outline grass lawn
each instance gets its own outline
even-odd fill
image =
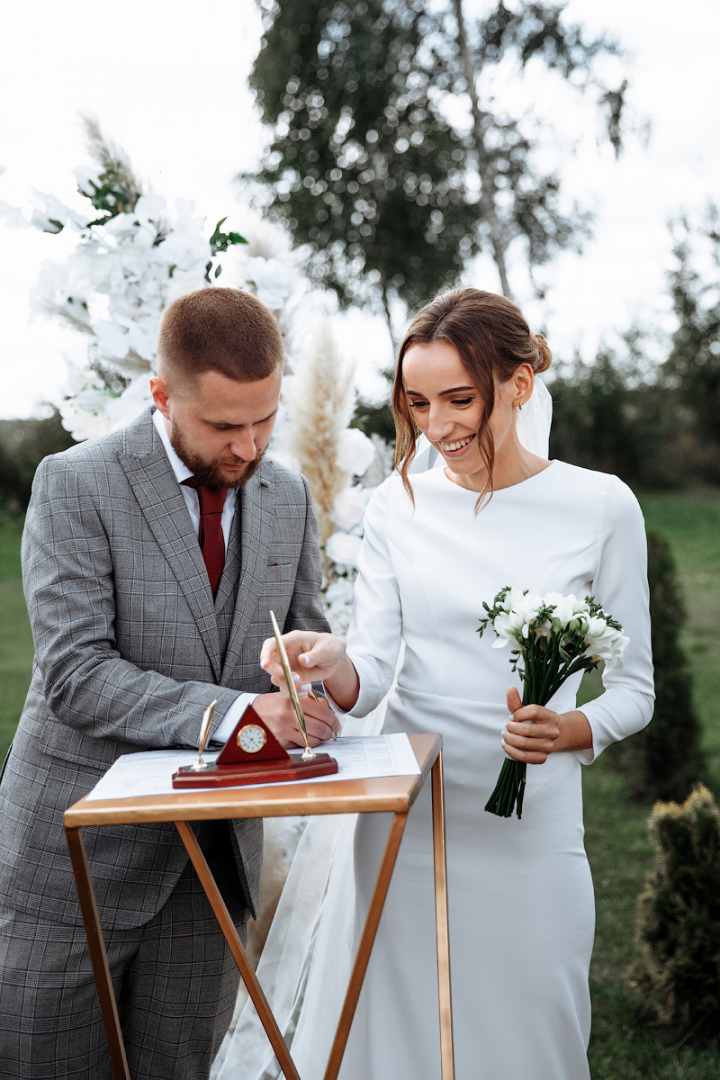
[[[627,980],[626,972],[638,954],[634,938],[635,902],[652,861],[652,850],[645,838],[645,825],[650,807],[629,801],[609,753],[583,772],[587,848],[593,872],[597,904],[597,933],[591,976],[594,1024],[589,1057],[594,1080],[720,1080],[720,1054],[679,1046],[652,1022],[651,1014]],[[703,725],[704,739],[716,794],[720,794],[720,496],[720,491],[701,490],[641,497],[648,527],[663,533],[672,544],[690,617],[685,632],[685,642],[693,667],[696,700]],[[23,703],[31,672],[32,644],[20,584],[19,549],[20,521],[0,517],[0,754],[8,747]],[[585,700],[597,692],[598,679],[585,686]]]
[[[22,528],[22,520],[1,515],[0,520],[0,764],[4,758],[12,739],[25,698],[31,675],[33,651],[32,639],[21,585],[20,562],[20,540]]]
[[[608,753],[583,771],[587,851],[593,871],[597,909],[597,932],[591,974],[593,1029],[589,1055],[593,1080],[705,1080],[720,1078],[720,1055],[676,1046],[673,1039],[654,1024],[650,1012],[629,984],[625,973],[640,954],[634,939],[635,902],[654,854],[645,837],[645,826],[651,805],[639,805],[628,799]],[[672,545],[689,616],[683,642],[692,664],[695,697],[703,728],[703,739],[716,796],[720,793],[720,518],[720,492],[711,489],[640,497],[648,528],[662,533]],[[597,681],[584,688],[589,697],[597,691]]]

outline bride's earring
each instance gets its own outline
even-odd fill
[[[521,411],[522,409],[522,403],[521,401],[518,405],[518,410]]]

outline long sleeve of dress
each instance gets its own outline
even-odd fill
[[[373,495],[366,510],[363,541],[359,555],[358,576],[355,586],[353,613],[347,640],[348,654],[356,669],[360,683],[359,698],[348,715],[363,717],[379,704],[392,685],[401,643],[402,625],[402,612],[397,580],[394,572],[387,535],[387,519],[389,506],[390,486],[387,480]]]
[[[609,745],[640,730],[649,723],[653,711],[654,693],[647,572],[647,547],[643,516],[637,501],[628,487],[615,477],[610,477],[605,496],[605,504],[599,531],[597,565],[593,583],[594,596],[610,614],[621,623],[629,642],[625,651],[623,669],[606,669],[603,675],[604,694],[581,707],[593,732],[593,750],[577,752],[582,763],[590,763]]]

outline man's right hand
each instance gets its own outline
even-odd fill
[[[254,709],[285,749],[299,747],[304,747],[304,741],[298,726],[290,699],[286,691],[257,696],[253,704]],[[340,733],[340,722],[324,698],[314,700],[307,696],[301,696],[301,704],[306,723],[310,745],[315,746],[332,738],[332,732]]]

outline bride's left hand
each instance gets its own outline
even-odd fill
[[[543,764],[554,750],[558,748],[556,744],[561,734],[559,714],[545,707],[534,705],[522,706],[520,695],[516,688],[510,688],[507,693],[507,707],[513,718],[508,722],[502,735],[503,745],[506,754],[515,760],[532,764]]]

